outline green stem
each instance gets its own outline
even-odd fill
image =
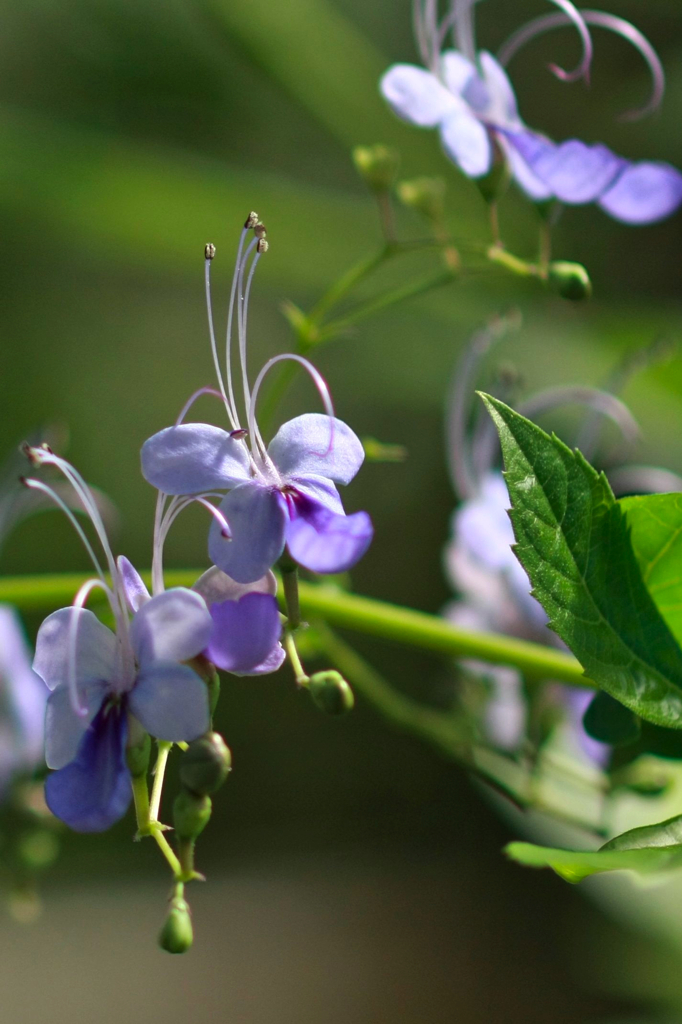
[[[138,833],[141,836],[149,834],[150,812],[149,796],[146,775],[140,775],[136,776],[132,776],[131,780]]]
[[[181,864],[164,835],[158,828],[152,828],[151,833],[170,867],[177,882],[186,880]]]
[[[150,806],[146,775],[132,777],[132,789],[139,837],[152,835],[173,873],[176,880],[180,880],[184,877],[181,864],[163,834],[163,828],[157,823],[158,808],[157,804],[156,814],[152,815]]]
[[[570,655],[543,645],[501,635],[472,632],[454,626],[437,616],[345,592],[328,584],[315,584],[299,582],[299,595],[302,613],[305,618],[322,618],[331,625],[350,629],[450,657],[471,658],[516,667],[531,680],[553,679],[579,687],[597,688],[584,674],[579,662]],[[40,611],[51,610],[70,602],[85,578],[80,574],[55,574],[0,578],[0,601],[14,604],[24,611]],[[166,583],[168,587],[193,585],[203,569],[166,572]],[[149,572],[142,574],[145,581],[149,580]]]
[[[291,663],[297,686],[304,687],[308,685],[310,680],[304,668],[300,659],[293,634],[288,630],[286,630],[283,637],[283,643],[288,657]]]
[[[526,277],[538,277],[538,267],[534,264],[530,263],[515,256],[499,245],[492,245],[487,249],[486,253],[488,260],[501,266],[508,270],[517,276]]]
[[[158,754],[153,775],[153,782],[150,806],[150,817],[152,822],[158,821],[165,773],[168,757],[173,744],[166,741],[158,741]]]

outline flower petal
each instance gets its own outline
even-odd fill
[[[278,643],[281,635],[281,621],[275,598],[265,594],[250,593],[235,601],[228,600],[211,606],[210,611],[214,626],[213,632],[206,651],[207,656],[217,667],[230,672],[244,672],[251,671],[266,660]]]
[[[237,601],[248,593],[268,594],[275,597],[277,590],[277,581],[273,573],[269,571],[261,578],[249,584],[240,584],[217,567],[213,566],[203,574],[192,587],[204,600],[208,606],[228,600]]]
[[[32,670],[30,654],[19,616],[10,605],[0,605],[0,692],[2,696],[2,719],[6,720],[12,737],[9,743],[3,738],[2,747],[9,747],[10,761],[9,770],[33,767],[42,761],[44,734],[45,706],[49,692],[42,678]],[[3,773],[0,769],[0,786],[2,782]]]
[[[101,681],[95,681],[84,686],[79,692],[80,704],[87,709],[87,715],[81,717],[74,711],[68,686],[60,686],[50,694],[45,715],[45,758],[48,768],[60,769],[76,757],[79,745],[87,728],[99,711],[105,698],[110,691],[108,683]]]
[[[33,668],[51,690],[68,680],[68,655],[69,637],[72,625],[77,622],[76,661],[76,681],[79,687],[84,683],[94,680],[110,681],[115,674],[117,661],[117,646],[115,634],[101,623],[90,610],[71,607],[58,610],[46,618],[38,631]]]
[[[291,477],[288,482],[301,494],[323,505],[332,512],[343,515],[345,513],[341,499],[337,489],[333,483],[327,478],[310,474],[300,477]]]
[[[48,776],[45,786],[45,798],[51,812],[77,832],[98,832],[106,830],[124,815],[130,803],[132,793],[125,755],[127,724],[125,712],[120,708],[102,708],[83,735],[75,759],[59,770]]]
[[[530,132],[510,138],[535,175],[549,187],[556,198],[566,203],[575,205],[593,202],[609,188],[626,165],[626,161],[601,144],[589,145],[575,139],[556,144],[544,141]]]
[[[340,419],[320,413],[307,413],[290,420],[282,425],[268,447],[268,453],[283,477],[308,475],[323,476],[342,484],[348,484],[354,477],[362,465],[365,455],[362,444],[352,429]]]
[[[119,556],[116,563],[120,574],[126,597],[127,604],[133,613],[137,612],[143,603],[150,599],[150,595],[147,588],[139,574],[130,561],[124,556]]]
[[[542,202],[554,197],[551,188],[538,178],[520,152],[513,144],[513,139],[500,132],[496,134],[496,138],[509,162],[513,178],[518,186],[535,202]],[[530,135],[535,134],[528,132],[524,134]]]
[[[519,117],[517,102],[513,88],[506,72],[495,58],[488,51],[481,51],[478,56],[489,99],[488,104],[484,111],[486,119],[496,126],[511,130],[523,128]],[[465,99],[468,97],[465,91]]]
[[[490,169],[492,157],[492,149],[487,130],[481,122],[467,109],[453,111],[442,123],[440,127],[441,142],[447,154],[468,177],[477,178],[486,174]]]
[[[203,598],[193,591],[185,588],[175,588],[158,595],[146,602],[135,615],[131,627],[131,639],[139,664],[143,667],[155,661],[166,661],[179,662],[194,657],[204,649],[211,635],[212,621]]]
[[[477,75],[476,66],[458,51],[453,49],[442,52],[441,57],[441,66],[443,78],[447,89],[456,96],[461,95],[472,77]]]
[[[156,663],[141,673],[128,699],[129,709],[147,731],[155,738],[171,742],[189,742],[204,734],[209,729],[210,719],[207,687],[200,677],[187,666],[168,661]]]
[[[668,163],[649,162],[643,161],[630,164],[616,180],[615,184],[600,197],[599,204],[602,209],[616,219],[629,224],[647,224],[659,221],[671,215],[682,203],[682,173]]]
[[[192,494],[215,489],[226,489],[250,479],[248,451],[243,441],[232,437],[225,431],[209,424],[191,423],[166,428],[145,441],[141,451],[142,473],[146,480],[164,493],[171,495]]]
[[[242,677],[246,677],[273,673],[279,669],[285,660],[287,654],[280,642],[272,650],[266,659],[256,666],[247,671],[234,671],[233,674]]]
[[[380,80],[380,91],[397,115],[407,121],[422,127],[436,127],[457,104],[457,99],[438,80],[435,75],[417,66],[406,64],[392,65]]]
[[[228,493],[220,506],[220,510],[228,522],[231,533],[230,541],[223,537],[220,526],[216,521],[212,524],[209,536],[209,555],[214,563],[235,580],[241,583],[249,583],[259,580],[279,558],[284,548],[284,535],[286,519],[285,502],[278,490],[254,482],[238,486]]]
[[[362,557],[372,540],[373,530],[370,518],[366,512],[359,512],[349,516],[336,514],[330,511],[321,504],[309,499],[289,503],[293,513],[286,532],[287,546],[293,558],[302,566],[318,573],[336,573],[348,570]]]

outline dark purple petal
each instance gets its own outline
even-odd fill
[[[79,686],[94,680],[110,681],[115,675],[117,663],[117,644],[115,634],[100,622],[90,610],[72,607],[59,609],[44,620],[38,632],[33,667],[51,690],[68,681],[68,657],[69,637],[72,629],[77,622],[76,663],[76,681]]]
[[[171,495],[181,495],[230,488],[250,478],[248,450],[243,440],[234,439],[225,431],[209,424],[191,423],[167,428],[154,435],[145,442],[141,451],[142,473],[146,480],[164,493]]]
[[[75,759],[59,770],[48,776],[45,786],[45,798],[50,811],[77,832],[99,832],[108,829],[126,813],[132,796],[129,771],[126,765],[125,752],[127,725],[125,711],[120,707],[103,706],[83,736]]]
[[[145,667],[156,661],[185,661],[199,654],[207,644],[212,630],[212,622],[205,602],[197,593],[186,588],[174,588],[156,596],[144,604],[134,617],[131,627],[131,641],[140,666]]]
[[[227,521],[231,532],[231,539],[223,538],[220,524],[216,521],[212,524],[209,536],[209,555],[217,566],[239,583],[250,583],[259,580],[279,558],[284,548],[284,534],[287,515],[285,500],[276,489],[253,482],[238,486],[228,493],[220,506],[220,510]]]
[[[289,483],[303,496],[323,505],[330,511],[341,515],[345,514],[342,502],[337,489],[332,481],[323,477],[316,476],[310,474],[305,476],[289,478]]]
[[[620,175],[613,186],[600,198],[599,203],[602,209],[616,219],[629,224],[647,224],[659,221],[673,214],[682,203],[682,174],[670,164],[644,161],[629,165]]]
[[[62,768],[75,758],[84,733],[101,708],[103,702],[110,692],[109,683],[98,681],[84,685],[79,691],[79,701],[88,713],[82,717],[74,711],[68,686],[60,686],[50,694],[44,715],[45,721],[45,759],[49,768],[58,769]]]
[[[206,652],[207,657],[218,667],[226,671],[238,673],[252,672],[271,655],[279,641],[281,633],[281,621],[275,598],[265,594],[250,593],[235,601],[228,600],[211,606],[210,611],[214,627]]]
[[[143,603],[150,599],[150,595],[147,588],[139,574],[130,561],[124,556],[119,556],[116,563],[120,574],[128,606],[133,613],[137,612]]]
[[[626,165],[626,161],[601,144],[589,145],[575,139],[558,144],[551,143],[529,133],[508,136],[534,174],[551,189],[554,196],[563,202],[576,205],[594,202],[609,188]]]
[[[157,739],[175,742],[189,742],[204,734],[208,730],[210,722],[207,686],[190,667],[172,662],[158,662],[141,672],[128,698],[128,705],[130,710],[146,730]]]
[[[292,557],[302,566],[318,573],[336,573],[348,570],[362,557],[372,540],[373,528],[369,515],[362,511],[349,516],[333,513],[318,502],[299,496],[288,496],[291,517],[286,534],[287,545]]]
[[[282,425],[268,447],[268,453],[282,476],[287,478],[314,475],[328,478],[342,484],[348,484],[357,473],[365,457],[363,446],[359,439],[349,426],[337,418],[318,413],[307,413],[286,422]]]

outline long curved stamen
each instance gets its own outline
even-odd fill
[[[608,472],[609,482],[616,496],[628,494],[646,494],[682,492],[682,477],[668,470],[657,467],[641,466],[627,466]]]
[[[67,646],[67,683],[71,705],[76,715],[83,718],[88,714],[88,708],[80,704],[78,690],[76,664],[78,630],[80,615],[74,615],[70,623]],[[89,595],[96,588],[101,588],[105,593],[110,604],[113,614],[116,615],[116,611],[113,601],[113,595],[110,589],[102,579],[91,579],[83,584],[79,589],[73,601],[73,606],[78,612],[82,611]]]
[[[167,510],[163,512],[166,496],[160,491],[157,500],[157,511],[154,535],[154,554],[152,570],[152,586],[154,597],[164,591],[163,574],[163,551],[166,539],[171,527],[179,515],[193,503],[201,504],[220,524],[223,535],[227,538],[231,539],[231,532],[227,521],[222,512],[206,499],[210,497],[221,499],[225,496],[219,493],[207,492],[201,495],[185,496],[176,496],[172,498]]]
[[[543,391],[531,397],[517,406],[517,412],[530,419],[562,406],[573,404],[582,405],[607,417],[615,424],[627,444],[634,444],[640,436],[639,427],[634,417],[626,405],[614,395],[596,388],[577,386],[558,386]]]
[[[270,369],[280,362],[287,360],[291,360],[300,364],[310,375],[317,389],[327,414],[330,418],[330,441],[327,451],[319,455],[327,455],[333,444],[333,434],[334,408],[328,387],[323,377],[310,361],[299,355],[291,353],[284,353],[271,358],[262,368],[255,382],[248,411],[248,421],[253,455],[257,457],[256,444],[260,449],[260,456],[268,461],[267,451],[257,424],[255,413],[258,394],[263,381]]]
[[[431,63],[431,55],[428,45],[422,8],[422,0],[413,0],[413,29],[417,45],[418,52],[425,67],[429,68]]]
[[[239,429],[239,420],[234,391],[232,376],[232,355],[231,351],[232,341],[232,330],[235,298],[237,291],[242,263],[242,255],[244,243],[249,230],[258,223],[258,216],[253,210],[247,218],[241,233],[238,248],[229,301],[226,336],[226,370],[230,400],[233,416],[236,421],[235,429]]]
[[[644,105],[620,116],[621,120],[635,120],[646,116],[656,110],[661,103],[665,90],[665,74],[661,61],[652,44],[635,26],[623,19],[599,10],[581,10],[581,15],[586,23],[609,30],[620,36],[636,48],[645,61],[652,77],[652,89],[650,97]],[[570,24],[570,20],[564,14],[557,13],[535,19],[515,33],[505,42],[498,55],[501,64],[506,65],[518,51],[532,38],[547,31]]]
[[[185,404],[182,409],[175,422],[175,426],[179,426],[183,421],[189,410],[198,398],[205,394],[210,394],[222,400],[223,400],[223,394],[210,386],[206,386],[195,391]]]
[[[212,246],[206,246],[207,254],[205,260],[205,288],[210,341],[214,366],[221,394],[232,428],[238,427],[225,387],[219,362],[215,332],[212,306],[210,276],[211,265],[215,252]],[[213,254],[208,255],[210,249]]]
[[[498,52],[498,60],[504,68],[520,48],[532,39],[551,28],[561,25],[573,25],[579,32],[583,47],[583,55],[581,61],[571,73],[555,64],[549,64],[550,70],[563,81],[573,82],[584,78],[588,81],[593,53],[592,41],[587,25],[588,19],[585,11],[579,10],[568,0],[549,0],[561,9],[563,13],[543,16],[528,23],[515,32],[502,46]]]
[[[237,315],[239,347],[239,352],[244,402],[244,406],[248,417],[248,410],[250,406],[250,393],[248,379],[246,351],[246,327],[248,315],[248,300],[252,278],[260,256],[260,239],[255,237],[249,244],[241,262],[238,280]],[[244,276],[249,258],[254,249],[256,250],[247,279],[247,286],[244,290]]]
[[[39,491],[47,495],[60,509],[65,514],[77,533],[87,552],[100,579],[105,581],[105,574],[91,544],[81,526],[68,506],[50,486],[34,478],[23,478],[22,482],[28,489]]]
[[[475,35],[472,10],[477,0],[453,0],[452,11],[452,17],[454,24],[455,45],[459,52],[474,64],[476,61],[476,52]]]

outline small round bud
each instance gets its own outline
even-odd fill
[[[353,149],[352,158],[358,172],[370,189],[380,192],[388,191],[392,186],[397,176],[400,160],[398,152],[390,147],[380,144],[369,146],[358,146]]]
[[[269,242],[264,238],[259,238],[256,248],[258,254],[263,254],[267,252],[269,248]]]
[[[398,198],[403,205],[413,209],[432,222],[441,220],[444,213],[444,201],[446,186],[444,179],[438,178],[421,177],[413,180],[398,182],[397,191]]]
[[[548,283],[551,289],[564,298],[573,301],[581,301],[590,297],[592,293],[592,285],[586,269],[581,264],[563,261],[551,262],[548,269]]]
[[[209,797],[205,795],[198,795],[187,790],[183,790],[176,798],[173,805],[173,815],[176,834],[180,840],[194,840],[199,836],[208,823],[211,815],[212,803]]]
[[[225,781],[231,769],[231,753],[220,734],[213,731],[191,743],[182,758],[180,766],[180,776],[183,786],[195,794],[202,796],[215,792]]]
[[[205,247],[204,253],[205,255],[205,259],[209,261],[213,260],[216,254],[216,248],[214,244],[208,243]]]
[[[255,211],[251,211],[248,215],[243,227],[247,230],[253,228],[258,224],[259,220],[258,214]]]
[[[158,938],[160,948],[172,954],[183,954],[193,945],[193,931],[189,904],[182,897],[175,897],[171,902],[168,914]]]
[[[319,709],[330,715],[342,715],[350,711],[354,705],[354,695],[349,685],[343,677],[336,670],[327,670],[315,674],[310,678],[308,689],[314,702]]]

